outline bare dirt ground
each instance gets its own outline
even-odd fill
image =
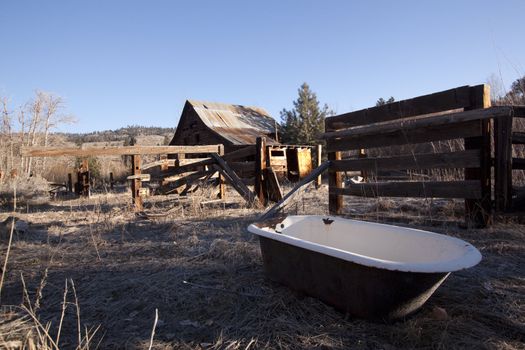
[[[466,229],[440,220],[461,218],[462,203],[446,201],[411,201],[347,199],[347,215],[379,220],[387,216],[399,218],[405,224],[459,237],[472,243],[484,254],[480,265],[451,275],[419,312],[409,318],[393,323],[369,322],[352,318],[315,299],[301,295],[265,279],[257,238],[245,230],[262,210],[247,209],[239,197],[230,192],[227,201],[200,204],[207,196],[180,199],[175,196],[153,197],[146,201],[146,215],[137,215],[131,210],[129,193],[116,194],[97,194],[88,199],[58,200],[39,205],[21,205],[16,215],[21,232],[15,234],[1,299],[0,328],[0,347],[25,345],[27,349],[39,341],[29,341],[48,327],[50,348],[67,348],[86,347],[143,349],[149,347],[154,325],[153,349],[212,349],[288,349],[311,348],[340,349],[449,349],[454,348],[525,349],[525,226],[508,221],[483,230]],[[327,214],[327,188],[310,189],[287,209],[289,213]],[[3,262],[7,245],[5,233],[0,239]],[[5,207],[0,222],[9,216]],[[39,321],[43,327],[34,327]]]

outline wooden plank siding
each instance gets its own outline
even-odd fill
[[[247,146],[238,150],[225,154],[223,157],[224,160],[227,161],[237,160],[243,158],[245,158],[256,155],[256,150],[255,146]]]

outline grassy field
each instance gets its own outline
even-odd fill
[[[236,194],[230,192],[226,201],[200,204],[211,199],[207,192],[195,197],[160,196],[147,199],[145,215],[137,215],[130,209],[130,194],[97,194],[88,199],[57,200],[38,204],[21,204],[16,214],[18,231],[14,236],[1,296],[0,323],[0,348],[82,348],[179,349],[288,349],[311,348],[338,349],[458,349],[525,349],[525,226],[508,221],[483,230],[465,229],[449,221],[461,221],[463,203],[450,201],[368,200],[349,198],[346,204],[347,216],[380,221],[385,219],[462,238],[474,244],[483,254],[483,261],[476,267],[452,274],[418,313],[408,318],[394,323],[371,322],[354,319],[317,300],[294,292],[265,279],[257,238],[245,230],[261,211],[247,208]],[[317,190],[310,188],[288,208],[289,213],[323,214],[327,212],[327,190],[325,186]],[[7,250],[9,228],[8,209],[4,208],[0,221],[6,221],[0,234],[2,264]]]

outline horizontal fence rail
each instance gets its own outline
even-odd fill
[[[375,197],[380,196],[393,197],[464,198],[465,202],[467,220],[482,226],[489,224],[491,211],[490,168],[490,120],[501,118],[510,118],[515,111],[509,106],[490,107],[490,91],[487,85],[465,86],[440,92],[348,113],[326,119],[324,137],[330,162],[329,173],[329,204],[330,212],[336,214],[342,211],[344,195]],[[370,172],[378,174],[382,171],[421,170],[428,169],[463,169],[464,179],[457,181],[391,181],[373,182],[365,176]],[[464,150],[444,152],[413,154],[413,148],[398,148],[396,155],[367,158],[365,149],[422,144],[453,139],[464,139]],[[342,172],[351,172],[360,171],[369,182],[343,184]],[[349,159],[342,159],[342,152],[360,150],[359,155]]]
[[[104,156],[156,154],[188,154],[209,153],[220,152],[221,145],[200,145],[196,146],[131,146],[111,147],[89,148],[58,148],[26,147],[22,148],[22,156],[27,157],[48,157],[71,156],[76,156],[80,157],[89,156]]]

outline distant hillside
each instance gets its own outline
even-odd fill
[[[155,139],[154,143],[160,145],[169,143],[175,132],[176,128],[149,127],[134,125],[132,126],[128,126],[114,130],[97,131],[89,133],[61,133],[67,140],[76,144],[79,145],[86,143],[103,142],[110,142],[119,141],[124,144],[128,144],[132,141],[137,144],[152,143],[152,141],[144,142],[146,140],[151,140]]]

